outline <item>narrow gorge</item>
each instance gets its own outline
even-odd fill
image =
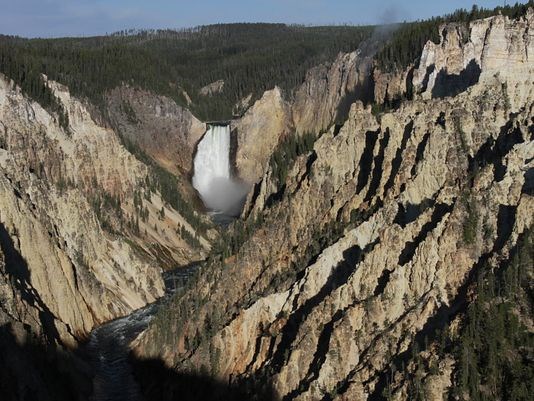
[[[534,298],[534,2],[490,9],[460,10],[442,17],[382,27],[362,26],[307,27],[278,24],[222,24],[186,30],[132,31],[92,38],[28,39],[0,35],[0,399],[50,401],[299,400],[388,400],[528,401],[534,389]]]

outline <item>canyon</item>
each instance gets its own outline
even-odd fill
[[[106,93],[104,104],[107,115],[86,100],[75,98],[64,84],[43,77],[68,117],[68,123],[26,95],[8,76],[0,75],[0,309],[1,392],[9,399],[141,399],[362,400],[409,399],[444,400],[460,388],[461,361],[452,345],[437,352],[445,332],[450,343],[458,342],[484,273],[502,271],[523,253],[531,255],[534,209],[534,10],[514,19],[501,14],[463,24],[450,22],[439,27],[439,43],[426,42],[418,61],[389,73],[381,70],[374,59],[380,45],[371,38],[357,49],[310,69],[291,95],[277,86],[236,106],[244,112],[227,122],[204,122],[169,97],[125,84]],[[529,301],[517,301],[513,313],[529,339],[534,333]],[[225,94],[224,80],[202,87],[202,97]],[[517,285],[518,298],[532,290],[532,257],[527,257],[526,288]],[[182,271],[178,287],[163,278]],[[118,366],[121,385],[113,389]],[[230,216],[223,223],[209,214]],[[94,361],[94,355],[103,355],[102,364]]]
[[[426,44],[419,68],[413,72],[414,100],[403,102],[398,109],[376,115],[359,100],[352,103],[347,120],[318,134],[312,150],[297,157],[284,182],[278,182],[271,165],[267,165],[263,176],[249,196],[243,214],[251,225],[261,218],[234,256],[211,259],[202,269],[201,277],[135,341],[134,350],[139,358],[161,358],[180,374],[202,370],[221,381],[255,394],[257,399],[310,399],[381,399],[388,377],[396,399],[408,399],[410,378],[416,370],[413,366],[395,372],[391,370],[391,356],[409,354],[416,343],[421,350],[450,321],[459,324],[460,312],[468,302],[466,293],[483,267],[503,263],[512,256],[518,241],[526,235],[532,224],[533,112],[533,11],[517,22],[500,15],[472,23],[467,42],[452,25],[441,27],[442,42]],[[425,373],[421,380],[427,399],[441,400],[454,381],[455,360],[451,353],[436,358],[428,344],[421,356],[441,367],[434,373]],[[439,95],[437,72],[445,82],[468,71],[473,62],[479,70],[449,96]],[[432,64],[434,68],[425,87],[418,85],[421,76]],[[320,132],[324,126],[319,115],[312,124]],[[465,54],[457,57],[457,43],[465,43]],[[340,84],[333,93],[347,86],[344,80],[332,81]]]

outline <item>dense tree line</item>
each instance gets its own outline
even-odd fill
[[[34,39],[0,36],[0,70],[21,85],[27,94],[48,104],[54,100],[42,85],[41,73],[68,86],[75,96],[86,98],[104,110],[104,96],[107,91],[124,83],[166,95],[183,105],[188,105],[184,90],[192,100],[191,109],[201,118],[207,120],[223,120],[231,117],[233,105],[250,94],[256,97],[277,85],[289,91],[302,82],[309,67],[333,59],[340,51],[351,51],[372,34],[372,28],[348,26],[322,27],[289,26],[280,24],[230,24],[200,27],[188,30],[124,31],[108,36],[85,38]],[[199,95],[200,88],[221,79],[225,82],[223,93],[206,96]]]
[[[527,327],[524,318],[530,319],[533,308],[533,295],[532,276],[534,272],[534,232],[531,228],[521,239],[511,259],[499,268],[494,269],[487,267],[480,275],[477,286],[477,298],[468,308],[466,315],[466,322],[454,347],[454,354],[459,362],[456,377],[457,384],[455,392],[460,400],[480,401],[485,400],[526,401],[531,399],[534,389],[534,335]]]
[[[378,53],[376,57],[377,64],[381,70],[389,72],[396,70],[404,69],[411,63],[417,63],[425,44],[430,40],[436,43],[439,43],[439,28],[441,24],[453,22],[463,24],[467,33],[468,24],[472,21],[496,15],[500,13],[514,19],[516,19],[526,14],[529,7],[534,7],[534,0],[531,0],[524,4],[517,3],[514,5],[509,5],[492,9],[481,8],[475,5],[471,10],[461,9],[451,14],[440,17],[436,17],[426,20],[404,23],[399,26],[392,38]]]
[[[473,300],[467,306],[463,314],[462,322],[459,327],[454,327],[454,323],[448,324],[436,335],[433,345],[426,340],[421,350],[432,353],[430,359],[425,361],[419,345],[415,341],[411,349],[410,361],[414,367],[408,378],[407,387],[409,399],[423,401],[427,398],[425,381],[427,376],[439,374],[438,360],[451,356],[456,360],[449,399],[464,401],[531,401],[534,390],[534,336],[530,323],[534,304],[534,289],[532,279],[534,272],[534,231],[531,227],[520,237],[516,246],[510,253],[510,258],[497,264],[485,262],[480,271],[472,293]],[[383,399],[393,399],[394,390],[390,381],[383,391]],[[403,365],[394,367],[392,371],[399,370],[406,373],[406,366],[403,361]]]
[[[234,105],[250,94],[255,98],[276,85],[289,92],[303,81],[307,70],[313,66],[332,59],[340,52],[353,51],[374,32],[374,27],[337,26],[331,27],[311,27],[277,24],[221,24],[182,30],[128,30],[105,36],[84,38],[28,39],[0,35],[0,71],[16,81],[26,93],[56,113],[62,124],[67,126],[66,115],[41,78],[41,73],[68,86],[75,95],[89,100],[104,110],[104,96],[107,91],[122,84],[137,86],[171,97],[181,105],[188,105],[188,96],[192,101],[190,108],[201,118],[207,120],[225,120],[231,117]],[[471,11],[459,10],[452,14],[423,21],[402,24],[377,56],[378,65],[384,70],[403,68],[417,60],[427,40],[439,41],[439,25],[445,22],[458,22],[467,25],[470,21],[500,13],[515,18],[525,14],[528,7],[534,5],[534,0],[527,3],[501,7],[491,10],[475,7]],[[223,92],[204,97],[198,93],[201,88],[221,79],[225,82]]]

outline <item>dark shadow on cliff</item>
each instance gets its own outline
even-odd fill
[[[374,391],[368,398],[372,401],[386,401],[385,392],[389,379],[394,371],[406,366],[413,355],[414,346],[418,349],[423,350],[427,349],[429,344],[436,340],[443,331],[458,315],[467,310],[467,307],[472,300],[472,295],[470,293],[482,272],[490,268],[488,262],[495,255],[499,255],[512,235],[517,215],[517,206],[499,205],[499,209],[497,221],[497,235],[491,250],[481,255],[468,273],[463,283],[458,289],[457,293],[450,303],[443,303],[415,335],[410,346],[404,351],[393,356],[389,364],[374,378],[377,379]],[[526,234],[521,233],[507,256],[500,261],[500,268],[510,263],[513,257],[519,250],[518,244],[523,242]]]
[[[5,257],[5,269],[12,286],[17,289],[21,296],[23,301],[39,310],[39,318],[41,323],[50,344],[59,339],[59,334],[54,324],[54,316],[42,299],[31,283],[31,279],[27,261],[22,257],[9,233],[4,225],[0,222],[0,249]]]
[[[432,90],[432,98],[438,98],[453,97],[465,91],[470,87],[478,83],[481,73],[481,68],[473,59],[460,74],[455,74],[449,75],[443,70],[440,71],[436,77],[435,84]]]
[[[235,385],[220,382],[201,372],[185,374],[166,368],[161,360],[129,360],[127,346],[122,351],[120,336],[111,328],[110,334],[95,346],[87,338],[85,344],[81,340],[79,348],[67,348],[61,345],[61,339],[55,324],[56,319],[33,286],[31,280],[30,267],[18,249],[16,233],[10,233],[7,227],[0,223],[0,253],[4,255],[5,268],[0,270],[0,400],[5,401],[109,401],[176,400],[278,400],[270,386],[257,380],[238,381]],[[196,264],[169,275],[165,277],[169,291],[196,271]],[[15,311],[3,302],[4,287],[7,283],[8,300],[12,289],[20,298],[22,307]],[[37,319],[30,325],[21,322],[31,321],[31,316],[22,315],[25,306],[30,306],[38,312]],[[109,351],[105,346],[120,349],[118,353]],[[136,370],[135,381],[131,375],[132,367]],[[134,331],[143,329],[142,325],[133,327]]]
[[[59,348],[53,345],[43,343],[43,339],[29,333],[29,329],[21,324],[6,323],[0,326],[0,400],[5,401],[79,401],[88,400],[91,393],[90,371],[88,365],[83,362],[79,355]]]
[[[93,372],[91,368],[91,356],[84,347],[72,351],[68,351],[50,344],[44,344],[42,339],[29,333],[28,328],[19,323],[7,323],[0,326],[0,400],[8,401],[100,401],[100,398],[93,399]],[[168,368],[160,359],[145,360],[129,358],[134,371],[135,379],[141,390],[141,398],[125,389],[121,394],[115,394],[110,398],[102,398],[108,401],[130,401],[134,400],[155,401],[204,401],[279,401],[278,397],[269,383],[253,380],[240,381],[232,385],[216,380],[207,374],[197,373],[184,374]],[[113,360],[109,366],[113,371]]]
[[[238,380],[234,385],[213,379],[209,374],[195,373],[188,374],[180,373],[165,366],[162,360],[154,359],[143,360],[132,357],[131,362],[133,366],[136,380],[139,384],[145,401],[278,401],[279,398],[270,384],[257,379]]]

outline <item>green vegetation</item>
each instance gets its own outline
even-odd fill
[[[180,224],[177,225],[176,231],[180,236],[183,239],[192,247],[195,248],[201,248],[201,244],[197,233],[194,234],[194,235],[190,233],[187,229]]]
[[[373,28],[348,26],[320,27],[289,26],[281,24],[231,24],[207,26],[179,31],[166,30],[150,31],[124,31],[108,36],[85,38],[39,39],[30,40],[14,37],[0,36],[0,70],[21,85],[26,93],[37,100],[56,106],[53,97],[41,82],[40,74],[44,73],[50,78],[68,86],[74,95],[88,99],[100,108],[105,117],[104,95],[107,91],[123,84],[140,87],[172,98],[180,104],[187,105],[185,91],[194,103],[190,107],[198,117],[207,120],[223,120],[231,118],[233,105],[250,94],[255,98],[276,85],[288,91],[301,84],[308,68],[333,59],[340,51],[346,52],[356,50],[360,43],[371,35]],[[223,93],[205,97],[198,93],[201,88],[220,79],[225,81]],[[127,113],[135,122],[135,114]],[[124,105],[127,112],[130,105]]]
[[[241,247],[263,223],[263,217],[261,214],[256,217],[252,217],[246,220],[239,219],[232,223],[219,238],[217,242],[214,244],[212,254],[215,255],[220,256],[224,259],[235,254]]]
[[[463,239],[466,245],[470,245],[475,243],[478,229],[479,221],[479,215],[476,203],[472,195],[463,195],[462,200],[466,210],[467,215],[465,220],[463,224]]]
[[[114,232],[112,220],[118,219],[119,222],[122,222],[123,216],[120,199],[118,196],[114,196],[104,191],[94,191],[96,192],[90,196],[90,203],[103,229],[112,233]]]
[[[68,126],[68,116],[58,98],[54,95],[42,76],[42,64],[38,59],[30,57],[26,57],[23,50],[18,47],[14,42],[6,41],[5,37],[0,34],[0,71],[10,78],[18,85],[19,85],[24,93],[39,103],[45,108],[55,115],[61,127],[67,130]]]
[[[534,231],[531,227],[519,238],[516,248],[512,249],[510,259],[500,261],[497,266],[487,262],[482,265],[477,280],[473,285],[474,298],[463,313],[462,322],[458,328],[455,323],[438,330],[434,343],[429,344],[426,337],[424,344],[413,343],[408,361],[402,362],[402,366],[393,366],[391,374],[398,368],[402,372],[407,372],[406,368],[410,363],[412,368],[407,381],[408,399],[419,400],[426,400],[426,376],[439,374],[438,361],[453,355],[456,362],[449,399],[464,401],[531,401],[534,390],[534,332],[528,326],[534,306],[533,288],[534,262]],[[388,380],[382,394],[384,399],[392,399],[392,380]]]
[[[181,194],[179,182],[176,176],[154,163],[151,163],[152,171],[152,180],[149,187],[152,193],[156,189],[159,191],[163,200],[174,209],[178,211],[192,226],[196,232],[204,233],[212,226],[204,220],[202,216],[198,214],[190,203],[184,200]],[[160,212],[161,219],[164,217],[164,212]]]
[[[454,352],[458,361],[457,384],[456,392],[460,400],[480,401],[485,400],[529,400],[534,391],[534,365],[531,360],[534,355],[534,333],[526,328],[521,316],[532,314],[532,277],[534,273],[534,232],[532,228],[518,245],[517,252],[506,265],[496,270],[488,269],[484,270],[478,280],[476,300],[468,307],[466,321]]]
[[[534,0],[531,0],[524,4],[517,3],[512,6],[498,7],[494,9],[487,9],[474,6],[470,11],[463,9],[458,10],[451,14],[444,16],[421,21],[411,22],[401,24],[391,39],[378,53],[376,57],[377,63],[380,69],[387,72],[404,69],[411,63],[417,63],[425,44],[430,40],[436,43],[439,43],[439,28],[441,24],[451,22],[456,22],[464,25],[467,33],[468,23],[475,20],[489,17],[500,13],[511,18],[518,18],[526,14],[529,7],[534,7]]]
[[[296,134],[287,136],[277,147],[274,151],[269,162],[272,170],[272,177],[278,184],[279,189],[286,181],[287,175],[297,157],[312,150],[317,137],[316,135],[309,133],[300,135]]]
[[[177,211],[189,222],[195,231],[204,234],[207,230],[211,228],[211,224],[199,214],[191,204],[184,199],[180,191],[181,185],[178,177],[161,167],[149,156],[135,144],[126,138],[121,137],[122,142],[128,151],[145,164],[150,167],[151,171],[150,176],[147,176],[146,181],[142,183],[137,196],[134,196],[134,204],[136,208],[136,212],[145,222],[148,215],[148,210],[144,211],[142,204],[142,199],[141,192],[144,192],[144,197],[147,201],[151,200],[152,193],[159,191],[164,202]],[[164,214],[160,212],[160,217],[163,218]]]

